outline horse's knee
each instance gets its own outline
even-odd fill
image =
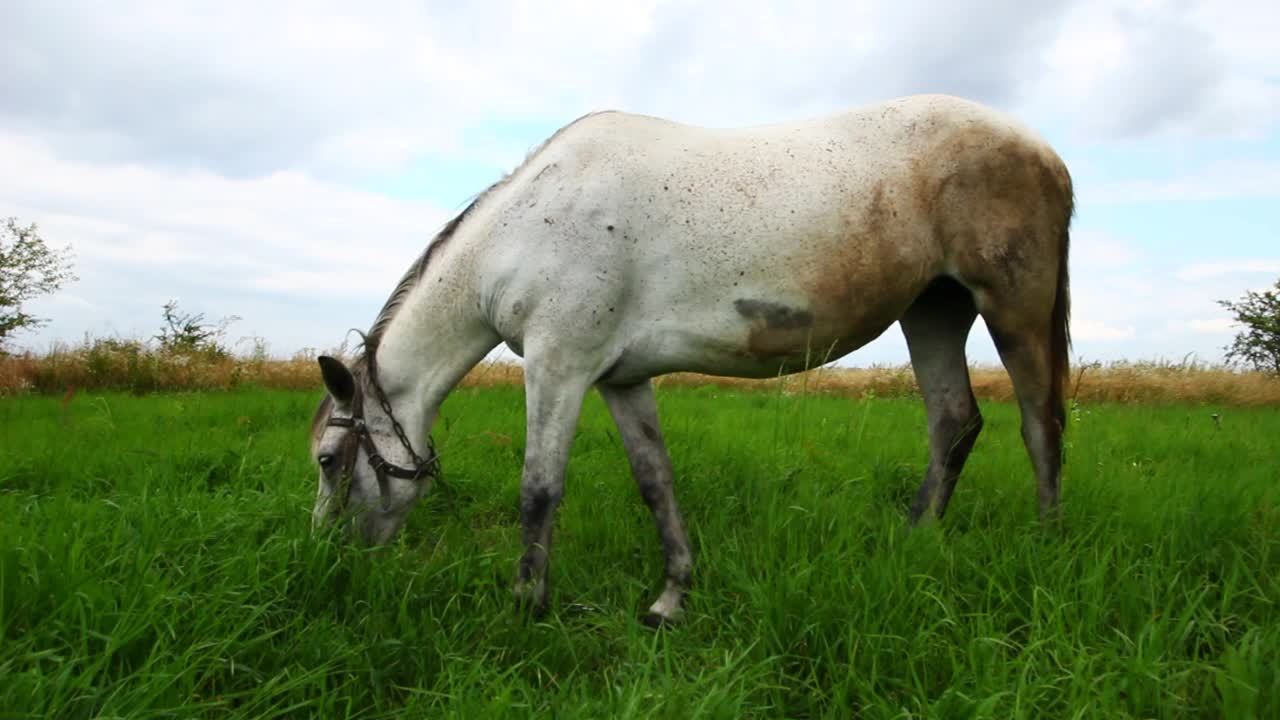
[[[564,492],[561,488],[534,480],[522,486],[521,495],[521,509],[522,521],[526,527],[542,528],[547,522],[562,498]]]
[[[982,430],[985,422],[983,417],[976,405],[972,405],[970,411],[960,423],[955,436],[955,441],[958,449],[962,448],[962,452],[967,453],[971,450]]]
[[[656,474],[638,474],[636,477],[637,487],[642,499],[650,510],[656,512],[661,511],[667,503],[667,498],[671,491],[671,484],[669,480]]]
[[[933,429],[934,440],[942,454],[939,458],[949,470],[955,470],[957,465],[962,465],[973,447],[984,425],[984,420],[975,402],[970,401],[950,408],[939,416]]]

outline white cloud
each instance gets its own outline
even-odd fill
[[[377,248],[421,247],[432,229],[445,219],[443,211],[319,181],[296,173],[281,172],[250,180],[238,180],[203,172],[184,172],[135,166],[103,166],[59,160],[51,148],[29,138],[0,132],[0,153],[23,172],[0,174],[0,196],[7,204],[38,210],[43,226],[58,222],[79,251],[138,262],[205,264],[217,263],[250,267],[264,261],[386,268],[395,260]]]
[[[1071,332],[1074,341],[1105,342],[1130,339],[1136,336],[1135,326],[1127,325],[1119,327],[1110,325],[1102,321],[1086,319],[1080,319],[1072,321]]]
[[[1158,201],[1194,201],[1230,198],[1280,198],[1280,158],[1274,159],[1239,160],[1214,162],[1178,176],[1152,179],[1123,180],[1097,184],[1084,188],[1082,195],[1091,204],[1119,204]]]
[[[1274,38],[1280,30],[1280,12],[1274,2],[1234,2],[1228,7],[1210,0],[1156,0],[1140,3],[1117,4],[1106,0],[1077,1],[1064,17],[1046,52],[1048,71],[1036,97],[1037,106],[1075,114],[1077,131],[1095,137],[1132,139],[1158,134],[1180,137],[1208,136],[1253,138],[1275,127],[1280,109],[1280,88],[1272,80],[1280,71],[1280,58],[1274,50]]]
[[[77,294],[65,292],[59,292],[51,297],[51,302],[61,305],[71,306],[91,312],[96,312],[99,310],[98,306]]]
[[[67,287],[65,292],[33,305],[39,315],[58,320],[35,335],[18,338],[36,344],[54,338],[75,339],[85,332],[148,336],[159,323],[159,307],[170,297],[190,298],[182,306],[214,316],[241,315],[252,330],[294,345],[332,345],[345,327],[365,327],[399,276],[448,216],[430,205],[408,203],[320,181],[294,173],[277,173],[256,179],[234,179],[200,172],[129,166],[100,166],[60,160],[51,149],[29,138],[0,132],[0,154],[24,172],[0,174],[0,213],[36,220],[43,238],[53,246],[72,245],[80,281]],[[314,313],[318,302],[339,303],[340,312]]]
[[[1179,270],[1176,275],[1178,279],[1186,281],[1200,280],[1231,275],[1252,274],[1259,274],[1271,276],[1280,275],[1280,259],[1243,259],[1208,262],[1189,265]]]
[[[643,0],[616,5],[580,0],[534,3],[517,0],[448,7],[393,0],[352,12],[348,4],[322,0],[300,6],[229,1],[210,11],[179,10],[160,0],[132,0],[107,12],[70,3],[13,2],[0,7],[0,21],[12,31],[0,49],[0,114],[10,126],[56,135],[60,146],[103,161],[140,159],[248,176],[284,169],[339,176],[386,172],[422,153],[459,153],[461,131],[492,115],[569,119],[586,110],[612,105],[719,125],[783,118],[914,91],[955,92],[1021,111],[1037,109],[1048,119],[1068,113],[1078,125],[1134,137],[1177,128],[1242,132],[1275,123],[1280,93],[1273,80],[1280,68],[1272,43],[1280,18],[1272,3],[1236,3],[1230,12],[1207,0],[1116,5],[1103,0],[1049,1],[849,3],[833,0],[789,6],[764,1],[691,4],[667,0]]]
[[[10,32],[0,50],[0,116],[9,127],[42,133],[82,158],[206,168],[241,177],[293,169],[335,178],[391,171],[422,153],[460,153],[459,133],[491,116],[553,118],[565,122],[588,110],[611,106],[714,124],[753,123],[919,91],[954,92],[1009,106],[1034,78],[1043,38],[1066,3],[987,2],[867,4],[832,1],[788,6],[764,2],[692,4],[653,0],[616,5],[580,1],[551,3],[497,2],[447,8],[397,0],[351,12],[346,4],[322,1],[300,6],[227,1],[214,12],[195,12],[155,0],[133,0],[106,13],[68,3],[6,4],[0,18]]]
[[[0,4],[0,25],[10,30],[0,48],[0,156],[13,171],[0,174],[0,213],[37,221],[53,243],[73,242],[83,280],[45,307],[59,319],[47,332],[71,338],[104,322],[148,329],[168,296],[180,296],[212,315],[239,314],[282,348],[326,344],[335,327],[362,326],[448,212],[353,189],[372,178],[386,180],[434,155],[463,164],[510,168],[539,138],[503,136],[504,124],[556,125],[595,108],[616,107],[712,125],[737,125],[791,118],[910,92],[937,91],[968,95],[1016,112],[1030,123],[1095,143],[1173,138],[1182,150],[1205,138],[1257,138],[1275,131],[1280,112],[1280,4],[1239,2],[1228,8],[1208,0],[1147,0],[1121,7],[1104,0],[1042,2],[925,2],[707,3],[649,0],[625,3],[497,1],[467,7],[393,0],[358,10],[332,0],[297,5],[226,2],[201,10],[154,0],[135,0],[110,6],[20,1]],[[1072,255],[1076,337],[1083,349],[1142,355],[1158,340],[1169,348],[1216,327],[1214,299],[1235,297],[1248,279],[1280,271],[1274,259],[1204,262],[1170,272],[1153,267],[1155,242],[1092,225],[1076,233]],[[1280,190],[1280,159],[1264,148],[1251,159],[1222,161],[1179,176],[1091,183],[1087,176],[1126,178],[1133,170],[1077,173],[1082,216],[1094,205],[1239,197],[1274,198]]]
[[[1212,262],[1188,268],[1169,269],[1155,258],[1150,261],[1144,256],[1133,263],[1109,265],[1107,256],[1099,263],[1074,263],[1072,278],[1072,330],[1076,356],[1105,360],[1178,358],[1190,353],[1211,361],[1222,357],[1222,347],[1234,332],[1230,319],[1216,301],[1239,297],[1255,276],[1233,270],[1260,267],[1259,263]],[[1101,247],[1107,247],[1107,233],[1082,232],[1081,237],[1096,237]]]
[[[1216,335],[1221,335],[1228,334],[1234,331],[1235,325],[1234,321],[1229,318],[1213,318],[1209,319],[1192,319],[1186,323],[1186,327],[1192,332]]]
[[[1111,233],[1093,228],[1072,232],[1070,255],[1073,272],[1107,270],[1115,270],[1133,265],[1144,257],[1144,253],[1129,239],[1119,237]]]

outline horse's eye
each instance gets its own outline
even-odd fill
[[[335,457],[331,454],[323,454],[318,457],[317,460],[319,464],[322,468],[329,468],[332,464]]]

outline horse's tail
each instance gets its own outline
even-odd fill
[[[1060,428],[1065,429],[1065,394],[1069,376],[1069,354],[1071,345],[1070,328],[1069,249],[1070,223],[1074,214],[1074,191],[1069,173],[1063,167],[1065,204],[1061,218],[1061,227],[1058,251],[1058,272],[1055,298],[1051,313],[1050,344],[1052,371],[1052,390],[1051,405],[1058,418]]]

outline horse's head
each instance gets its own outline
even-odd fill
[[[431,480],[438,470],[438,460],[428,442],[428,457],[423,458],[412,447],[374,373],[362,368],[354,372],[336,358],[322,356],[318,359],[327,394],[316,411],[311,430],[311,454],[319,469],[319,483],[313,513],[313,530],[323,530],[339,520],[350,521],[349,529],[366,544],[385,544],[392,540],[400,529],[414,504],[427,492]]]

